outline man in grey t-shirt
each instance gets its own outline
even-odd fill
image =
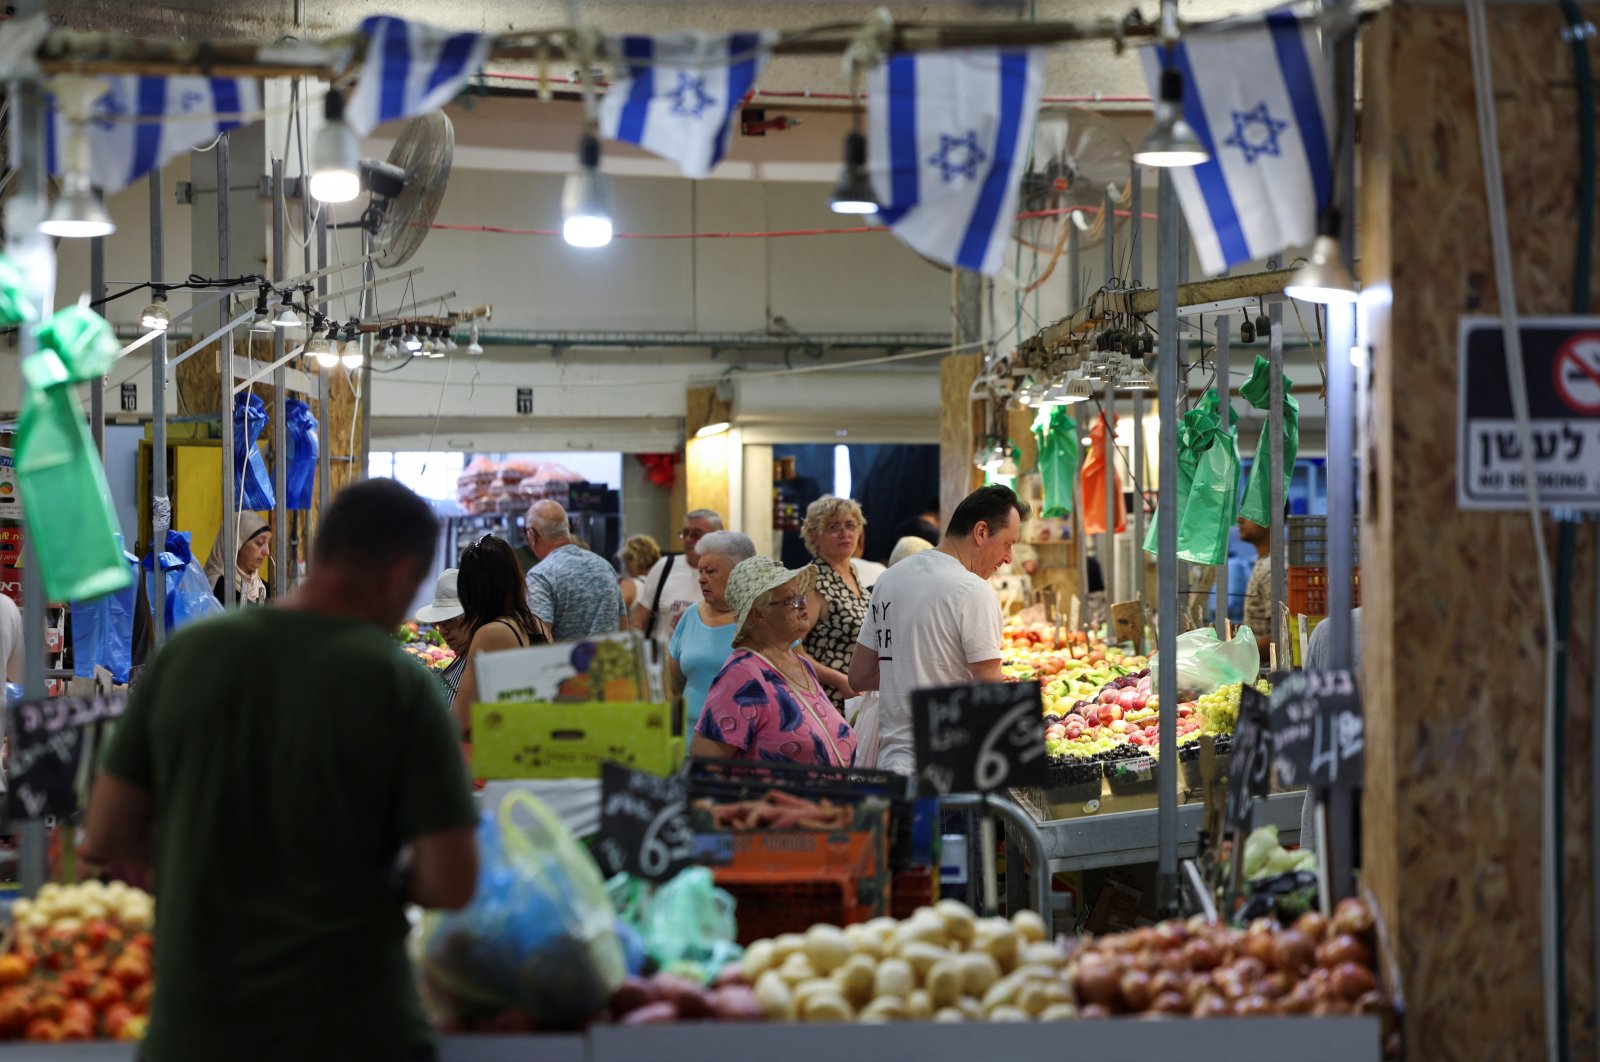
[[[553,500],[536,501],[526,514],[526,530],[531,550],[538,561],[526,576],[528,605],[533,614],[551,626],[553,641],[569,641],[621,630],[623,603],[616,572],[610,563],[573,541],[566,510]]]

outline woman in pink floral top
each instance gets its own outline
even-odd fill
[[[771,559],[757,556],[739,563],[730,576],[725,597],[736,613],[734,652],[712,684],[691,747],[691,755],[708,758],[730,758],[846,767],[852,764],[856,742],[853,732],[833,704],[809,662],[794,652],[793,646],[803,636],[809,621],[805,593],[811,582],[811,569],[787,570]]]

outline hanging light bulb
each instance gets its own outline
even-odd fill
[[[1161,76],[1159,100],[1155,110],[1156,123],[1132,157],[1136,163],[1154,168],[1180,168],[1198,166],[1210,160],[1210,154],[1193,129],[1182,116],[1183,82],[1181,73],[1172,65],[1170,51]]]
[[[446,352],[454,351],[458,349],[458,343],[453,339],[452,330],[450,326],[446,325],[438,328],[436,335],[437,341],[441,349]]]
[[[313,198],[326,203],[345,203],[357,198],[361,190],[359,144],[353,131],[344,119],[344,97],[341,91],[331,88],[325,99],[325,123],[315,137],[312,152],[312,169],[307,188]]]
[[[484,355],[484,349],[480,341],[479,323],[475,320],[471,323],[469,344],[466,348],[466,353],[470,355],[479,356]]]
[[[613,228],[610,207],[609,181],[599,170],[600,147],[598,137],[592,132],[586,132],[580,140],[577,171],[566,176],[562,194],[563,238],[570,246],[581,248],[599,248],[611,243]]]
[[[170,313],[167,307],[167,298],[164,289],[157,288],[151,304],[144,309],[141,319],[141,325],[144,329],[166,331],[170,326]]]
[[[1071,374],[1066,386],[1063,404],[1073,404],[1089,400],[1093,395],[1093,387],[1089,379],[1081,371]]]
[[[361,343],[359,337],[359,331],[353,321],[346,325],[344,332],[345,340],[341,361],[346,369],[354,370],[362,367],[365,363],[365,358],[361,349]]]
[[[1065,376],[1057,378],[1043,394],[1040,400],[1040,406],[1051,406],[1067,404],[1067,393],[1066,380],[1072,374],[1070,373]]]
[[[329,340],[314,329],[311,337],[304,349],[304,353],[315,358],[320,366],[327,368],[333,368],[340,364],[340,359]]]
[[[69,76],[53,79],[51,87],[67,120],[67,127],[62,148],[62,178],[61,189],[48,215],[38,224],[38,231],[46,235],[65,238],[88,238],[105,236],[115,232],[115,226],[106,211],[101,196],[94,190],[91,172],[92,154],[88,131],[88,123],[94,103],[108,91],[105,82],[95,78]]]
[[[1330,208],[1321,212],[1318,221],[1318,231],[1309,260],[1299,268],[1283,292],[1292,299],[1324,304],[1353,303],[1358,297],[1354,279],[1343,263],[1342,251],[1338,235],[1342,220],[1338,208]]]
[[[861,131],[852,129],[844,139],[844,160],[839,181],[830,195],[829,204],[833,213],[853,215],[875,215],[880,211],[880,206],[867,169],[866,141]]]
[[[422,340],[416,333],[414,326],[406,326],[402,345],[406,351],[415,354],[423,350],[423,344]]]
[[[1013,457],[1008,452],[1007,455],[995,471],[996,476],[1014,479],[1019,473],[1019,468]]]
[[[271,322],[274,327],[286,330],[300,328],[303,322],[292,301],[292,290],[285,290],[282,295],[278,312]]]
[[[271,289],[263,284],[259,289],[250,330],[254,332],[271,332],[273,328],[270,308],[268,302],[269,293]]]
[[[379,354],[387,359],[395,359],[401,357],[404,352],[395,339],[399,330],[393,328],[383,330],[382,334],[385,338],[385,342],[379,347]]]
[[[1154,381],[1149,371],[1141,359],[1132,361],[1128,370],[1121,379],[1120,385],[1123,389],[1133,391],[1142,391],[1151,389],[1154,385]]]

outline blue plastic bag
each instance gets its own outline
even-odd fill
[[[233,437],[236,497],[242,510],[263,511],[275,508],[275,495],[271,478],[257,442],[269,419],[263,400],[254,394],[239,394],[236,398],[233,422]]]
[[[93,679],[97,665],[109,671],[115,683],[125,684],[129,681],[132,658],[132,636],[137,583],[130,581],[128,587],[90,599],[71,603],[74,676]],[[123,550],[123,558],[136,577],[139,559]],[[123,544],[122,536],[115,536],[119,550]]]
[[[165,552],[145,557],[142,563],[146,573],[161,572],[160,593],[147,584],[147,593],[153,608],[158,600],[162,602],[166,626],[169,633],[197,620],[220,614],[224,611],[205,575],[204,569],[193,557],[189,532],[168,530]]]
[[[292,398],[286,401],[286,412],[288,451],[288,464],[286,472],[286,506],[292,510],[308,510],[312,507],[318,456],[318,422],[306,403]]]

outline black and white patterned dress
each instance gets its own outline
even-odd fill
[[[803,643],[805,650],[813,659],[830,668],[847,672],[869,606],[869,596],[864,587],[858,597],[845,580],[825,561],[819,559],[814,562],[816,588],[826,602],[824,614]],[[836,707],[842,709],[844,699],[838,691],[830,687],[825,690]],[[852,560],[852,570],[858,587],[862,585],[861,573]]]

